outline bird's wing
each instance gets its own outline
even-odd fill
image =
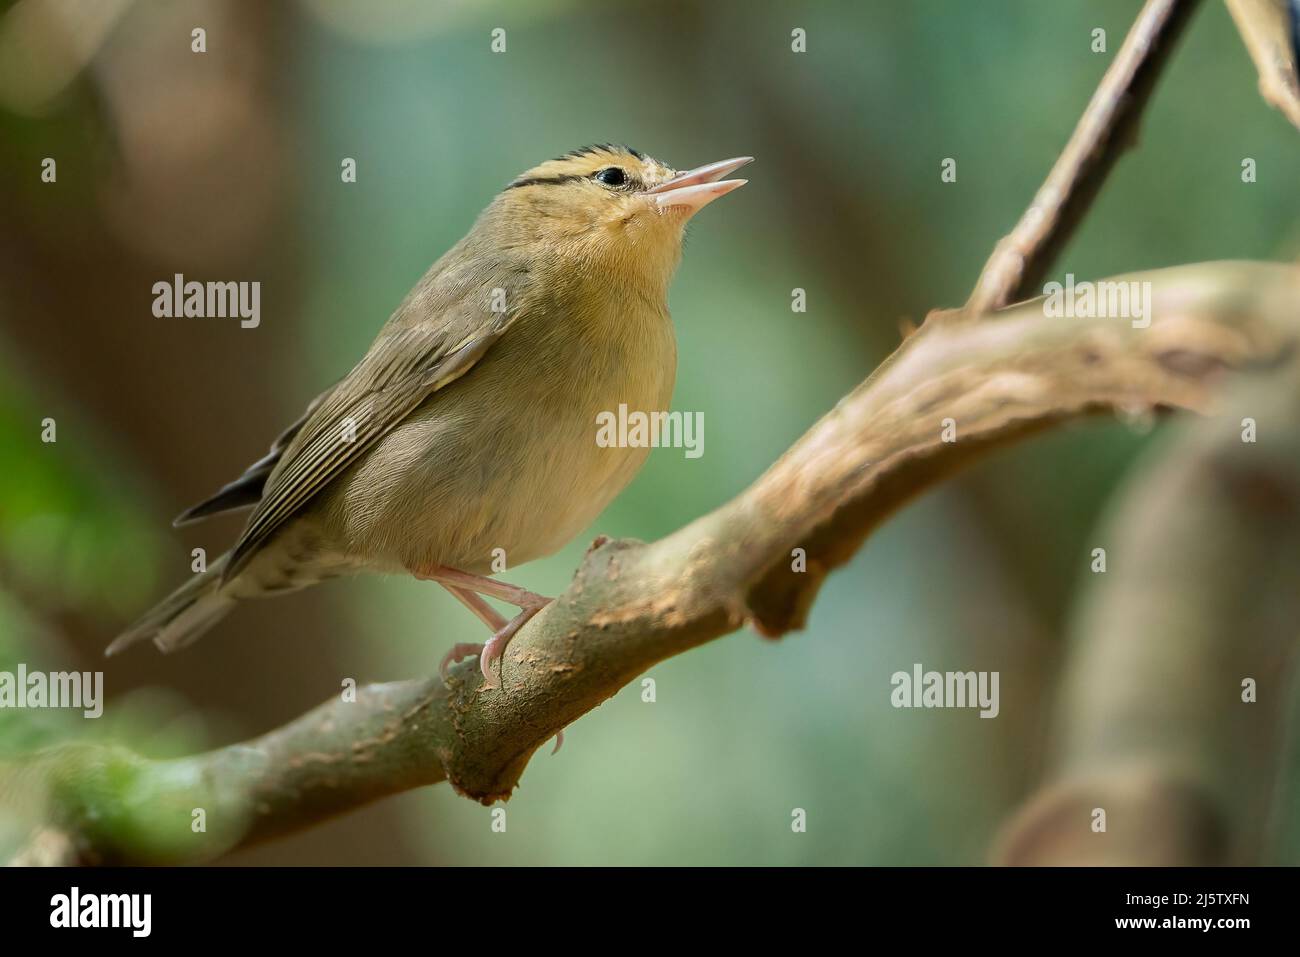
[[[467,373],[513,322],[517,312],[496,313],[461,302],[439,321],[414,323],[386,328],[357,366],[310,412],[280,456],[280,460],[267,479],[262,497],[228,559],[222,581],[230,581],[269,538],[317,493],[432,394]]]
[[[241,475],[204,500],[188,508],[173,520],[173,527],[178,527],[198,521],[204,518],[256,505],[262,497],[266,481],[280,460],[285,450],[314,412],[333,391],[336,386],[332,386],[313,400],[303,414],[274,440],[267,454],[246,468]]]

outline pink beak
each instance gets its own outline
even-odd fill
[[[690,216],[712,201],[744,185],[748,181],[743,179],[722,180],[722,177],[751,162],[753,157],[739,157],[709,164],[681,173],[673,178],[646,191],[644,195],[650,196],[660,209],[684,209]]]

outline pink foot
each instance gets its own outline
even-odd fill
[[[434,566],[411,570],[417,578],[437,581],[460,601],[494,632],[485,645],[463,643],[455,645],[442,661],[440,671],[445,680],[447,666],[474,654],[478,655],[486,689],[500,687],[492,682],[491,667],[502,655],[508,643],[518,630],[548,604],[552,599],[497,580],[467,573],[445,566]],[[521,611],[508,622],[483,599],[481,595],[488,595],[516,605]]]
[[[479,656],[480,669],[484,677],[487,687],[500,687],[492,683],[491,668],[501,657],[510,641],[520,628],[545,607],[552,600],[530,593],[525,593],[527,597],[518,614],[494,634],[483,647],[483,651]]]
[[[440,663],[439,672],[445,683],[449,666],[476,655],[482,655],[485,645],[478,643],[457,643],[449,650]]]

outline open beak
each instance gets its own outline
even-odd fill
[[[712,201],[744,185],[748,181],[743,179],[725,180],[721,178],[753,161],[753,157],[739,157],[705,165],[679,174],[673,178],[646,191],[645,195],[650,197],[660,210],[681,209],[692,215]]]

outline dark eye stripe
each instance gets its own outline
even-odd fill
[[[506,189],[510,189],[534,185],[557,185],[571,182],[588,181],[592,178],[586,175],[568,174],[559,175],[519,179],[508,184]],[[628,173],[623,184],[614,188],[622,190],[627,189],[639,189],[642,185],[640,179]]]

